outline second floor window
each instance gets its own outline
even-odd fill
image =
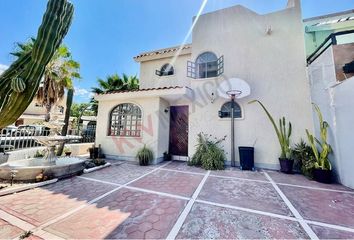
[[[218,58],[217,57],[214,53],[210,52],[206,52],[201,54],[200,54],[196,60],[196,65],[198,74],[198,78],[203,78],[216,77],[217,75],[218,64],[217,62]]]
[[[187,76],[193,78],[208,78],[220,76],[223,72],[224,70],[224,66],[223,57],[222,55],[219,59],[214,53],[210,52],[204,52],[197,57],[196,62],[192,62],[188,61],[187,66]]]
[[[167,76],[174,75],[174,69],[172,65],[170,64],[166,64],[162,66],[160,70],[156,70],[156,75],[161,76]]]

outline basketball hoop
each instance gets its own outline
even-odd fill
[[[218,95],[223,98],[226,99],[231,99],[231,133],[231,166],[234,167],[236,166],[235,157],[235,140],[234,119],[235,99],[241,99],[250,95],[251,91],[250,87],[247,82],[241,79],[237,78],[231,78],[229,79],[224,81],[219,85],[218,90]]]
[[[242,94],[242,91],[238,90],[228,90],[230,91],[226,91],[226,94],[232,98],[234,98],[232,99],[236,98]]]

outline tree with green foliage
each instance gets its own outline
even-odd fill
[[[38,90],[42,77],[45,73],[46,67],[53,57],[70,27],[73,15],[74,9],[73,5],[66,0],[48,0],[47,9],[43,17],[42,23],[38,30],[37,36],[30,51],[25,51],[25,54],[21,55],[17,59],[5,72],[0,75],[0,128],[4,127],[16,121],[29,105],[33,99]]]
[[[93,107],[92,106],[91,103],[83,103],[77,104],[79,103],[74,103],[71,108],[71,116],[76,118],[77,128],[77,130],[80,130],[80,124],[82,116],[96,116],[94,111],[90,109]]]
[[[94,116],[94,112],[89,108],[91,108],[91,104],[89,103],[73,103],[71,107],[70,117],[75,117],[77,118],[81,116]]]
[[[46,107],[46,114],[45,121],[50,121],[50,113],[54,105],[61,100],[62,100],[65,94],[65,89],[69,90],[73,90],[73,79],[80,79],[81,77],[79,72],[80,64],[72,59],[72,56],[67,46],[61,45],[57,50],[47,65],[45,69],[43,80],[37,92],[37,102]],[[35,39],[31,38],[27,43],[17,43],[17,49],[12,55],[19,57],[26,55],[29,52],[31,52],[34,45]],[[67,102],[72,102],[72,99],[67,99]]]
[[[134,90],[139,89],[139,79],[135,76],[129,76],[125,74],[121,77],[117,74],[113,74],[106,77],[106,79],[97,79],[99,87],[93,87],[91,91],[95,94],[101,94],[114,91],[123,91]],[[97,102],[93,97],[90,102],[92,106],[92,110],[97,114],[97,110],[98,104]]]

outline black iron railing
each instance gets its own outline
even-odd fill
[[[6,152],[23,149],[42,146],[43,145],[39,143],[34,139],[38,136],[48,136],[50,133],[50,131],[46,129],[13,127],[7,127],[0,130],[0,152]],[[91,143],[95,142],[95,137],[96,129],[92,127],[85,129],[73,130],[69,130],[67,135],[77,136],[81,136],[81,139],[77,140],[72,140],[67,143],[73,144],[76,143]]]
[[[345,30],[347,31],[336,32],[329,35],[323,42],[312,54],[307,57],[307,65],[309,65],[314,61],[325,51],[332,45],[337,45],[337,36],[350,34],[354,33],[354,30]]]

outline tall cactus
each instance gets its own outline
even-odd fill
[[[32,51],[20,56],[0,77],[0,128],[4,127],[16,121],[29,105],[33,99],[39,87],[40,82],[46,67],[61,43],[68,31],[72,20],[74,9],[73,5],[66,0],[49,0],[46,11],[43,17],[42,23],[39,29]]]

